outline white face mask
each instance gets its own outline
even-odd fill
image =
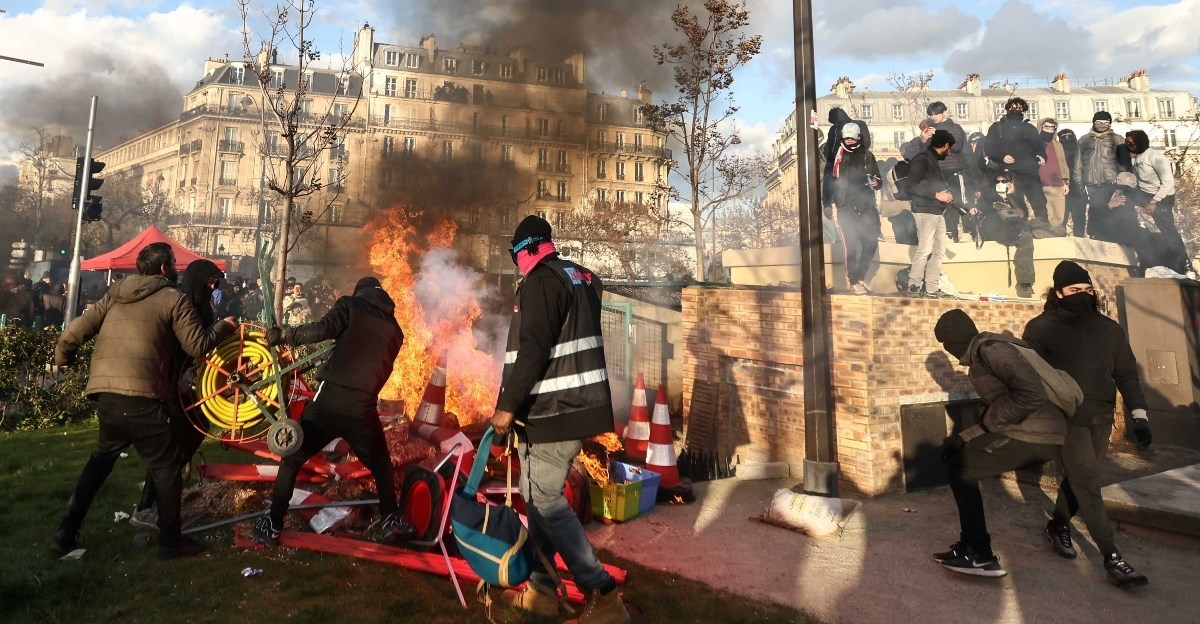
[[[1004,196],[1006,195],[1008,191],[1007,187],[1007,183],[997,182],[995,186],[995,190],[999,195]]]

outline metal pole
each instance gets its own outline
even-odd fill
[[[818,177],[820,170],[815,132],[810,126],[810,111],[815,111],[816,97],[811,0],[793,0],[796,104],[797,172],[799,207],[799,248],[801,260],[802,337],[805,441],[804,490],[809,493],[837,497],[837,466],[829,356],[830,335],[825,305],[824,254]]]
[[[82,220],[89,193],[88,185],[90,180],[91,170],[91,159],[98,100],[98,96],[92,96],[86,141],[84,153],[83,170],[81,174],[81,188],[78,200],[73,251],[68,283],[67,306],[65,313],[64,327],[70,324],[75,317],[78,302],[80,283],[80,259]]]

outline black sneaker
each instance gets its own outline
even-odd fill
[[[1114,552],[1109,554],[1106,558],[1104,566],[1111,582],[1118,587],[1127,588],[1145,585],[1149,582],[1145,576],[1135,571],[1119,554]]]
[[[906,295],[911,298],[922,298],[922,291],[920,286],[916,286],[910,285],[906,291]]]
[[[960,542],[954,544],[945,552],[934,553],[932,556],[934,560],[939,563],[963,557],[967,552],[967,547]]]
[[[160,545],[158,556],[160,560],[167,560],[197,556],[207,551],[205,546],[189,537],[183,536],[178,542],[172,545]]]
[[[929,292],[928,291],[925,295],[926,298],[933,299],[955,299],[957,298],[953,295],[940,290]]]
[[[272,521],[269,517],[264,517],[256,521],[252,530],[252,534],[257,541],[268,547],[275,547],[279,545],[279,539],[281,532],[279,529],[274,528]]]
[[[60,557],[74,550],[78,547],[79,535],[78,531],[71,531],[60,527],[53,537],[50,547],[51,551]]]
[[[386,544],[391,544],[411,540],[415,538],[417,534],[417,528],[396,514],[390,514],[381,521],[380,534],[381,541]]]
[[[1077,555],[1077,551],[1073,547],[1071,536],[1071,530],[1069,526],[1057,526],[1048,524],[1044,532],[1045,537],[1052,547],[1055,553],[1064,558],[1069,559],[1075,559]]]
[[[948,570],[963,574],[995,578],[1006,576],[1006,572],[1000,565],[998,559],[995,555],[984,556],[976,553],[971,549],[967,549],[966,553],[957,558],[939,562],[941,566]]]

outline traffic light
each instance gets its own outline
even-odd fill
[[[104,180],[96,177],[105,167],[105,163],[92,159],[89,174],[89,178],[86,183],[86,192],[84,188],[83,174],[85,167],[85,157],[77,157],[77,162],[72,201],[72,209],[78,209],[81,195],[86,197],[84,217],[84,222],[97,221],[101,218],[102,210],[101,198],[91,194],[103,185]]]

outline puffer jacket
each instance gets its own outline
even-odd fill
[[[56,343],[55,364],[70,365],[81,346],[95,336],[96,341],[85,393],[93,398],[100,393],[113,393],[128,396],[153,398],[164,401],[175,400],[177,393],[170,371],[176,353],[181,349],[193,358],[201,358],[236,330],[232,325],[221,321],[206,329],[192,303],[163,276],[134,275],[114,283],[95,306],[70,324]]]
[[[1119,171],[1117,152],[1118,146],[1123,144],[1110,128],[1102,133],[1088,132],[1079,138],[1079,155],[1081,167],[1080,176],[1084,185],[1098,185],[1114,181]]]
[[[990,432],[998,432],[1014,439],[1032,443],[1062,445],[1065,439],[1068,422],[1063,411],[1050,402],[1041,378],[1032,366],[1019,354],[1014,345],[1028,347],[1024,343],[1014,337],[988,332],[980,332],[970,344],[960,363],[969,367],[969,376],[976,390],[987,406],[982,419],[983,428]]]

